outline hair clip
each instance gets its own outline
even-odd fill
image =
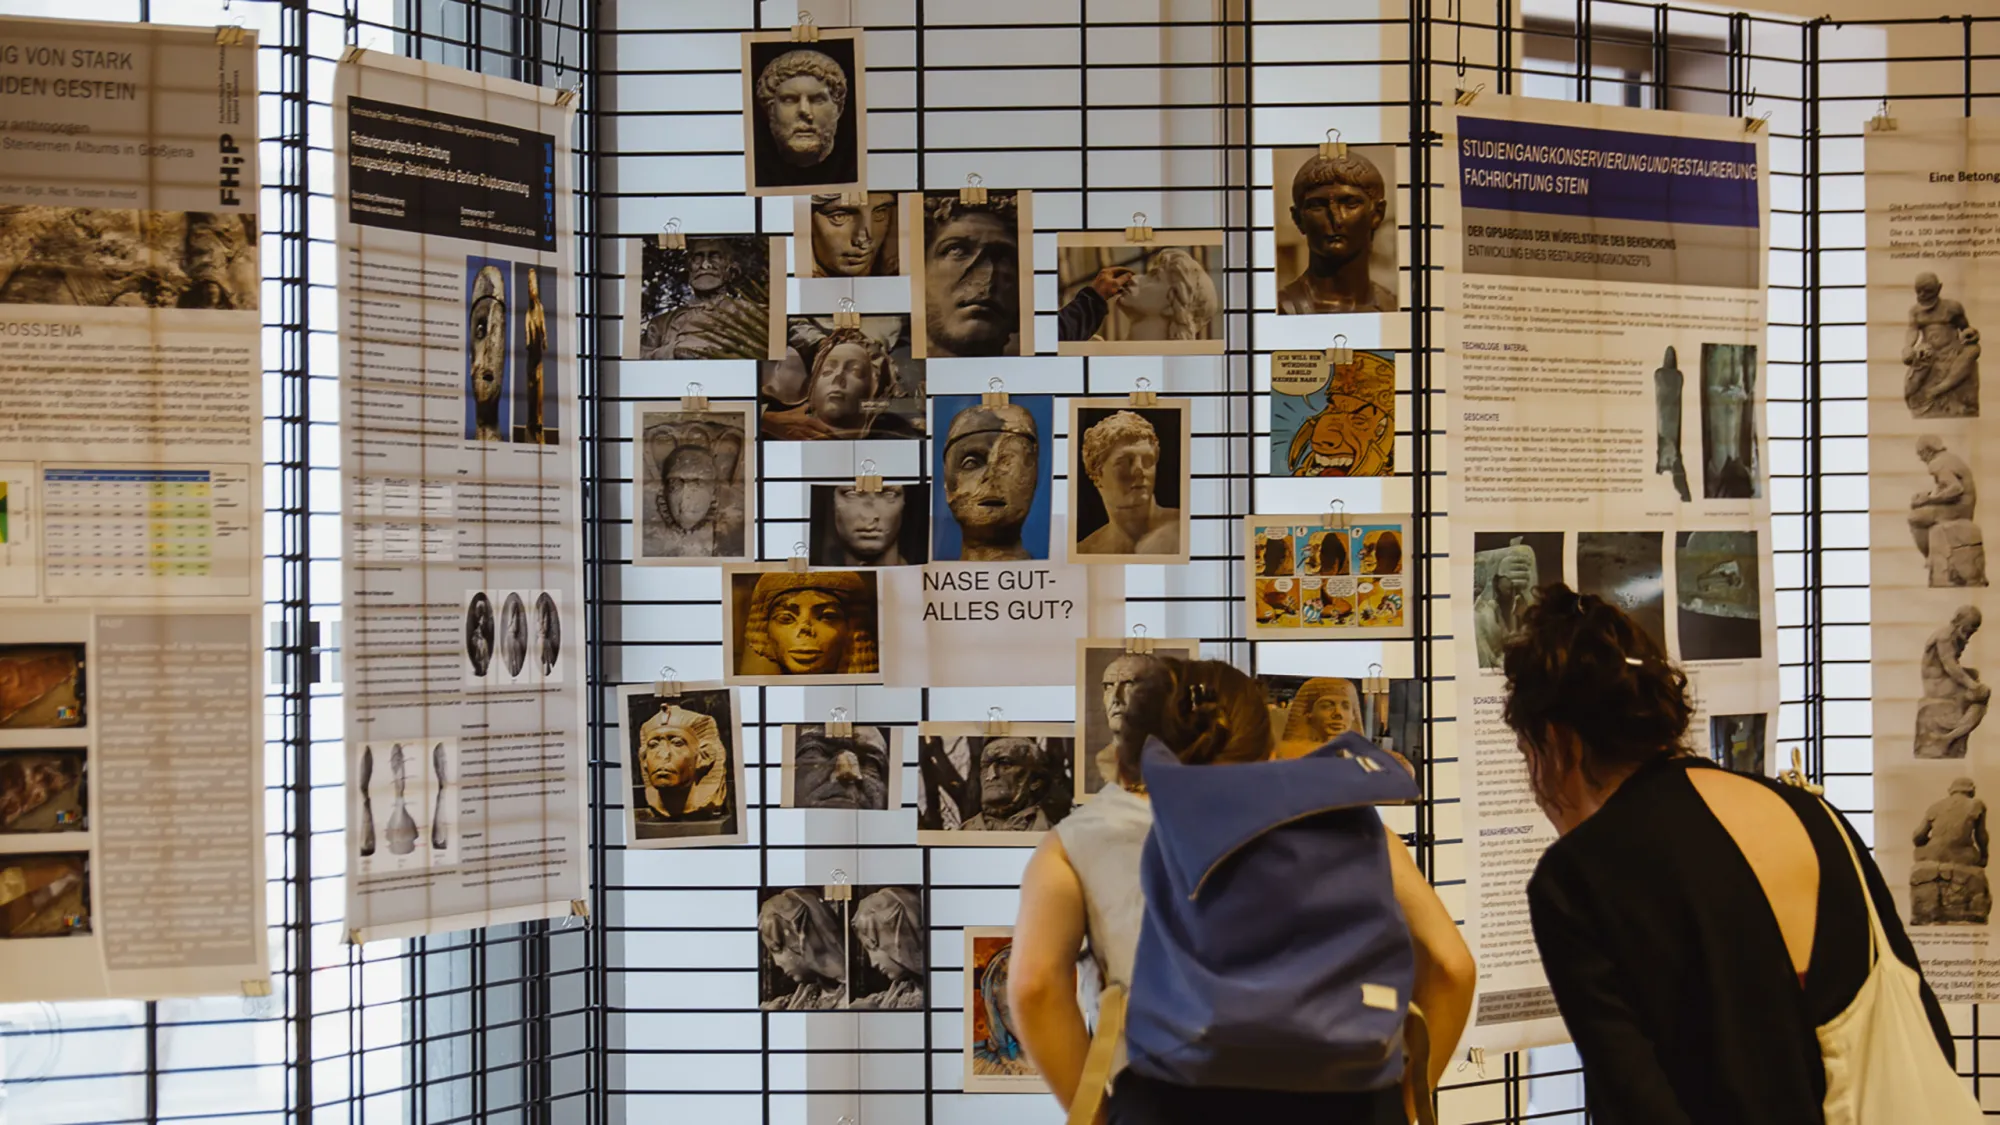
[[[1188,701],[1191,708],[1214,703],[1216,699],[1215,692],[1209,684],[1201,682],[1197,682],[1188,685],[1187,692]]]
[[[1643,666],[1644,662],[1642,658],[1628,656],[1624,658],[1626,664],[1633,666]]]

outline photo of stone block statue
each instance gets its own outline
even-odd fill
[[[1911,307],[1902,360],[1907,369],[1904,390],[1906,404],[1915,418],[1979,417],[1979,333],[1969,322],[1962,303],[1943,297],[1941,280],[1933,273],[1924,272],[1915,279],[1916,303]]]
[[[1915,925],[1987,925],[1992,901],[1986,874],[1989,851],[1986,808],[1972,779],[1961,777],[1951,781],[1948,795],[1931,804],[1911,839],[1915,847],[1910,878],[1911,887],[1910,924]]]
[[[1986,586],[1982,532],[1976,522],[1977,487],[1971,469],[1963,457],[1949,451],[1939,436],[1925,435],[1917,439],[1916,451],[1933,477],[1933,487],[1912,497],[1908,522],[1915,545],[1926,560],[1930,587],[1961,587]]]
[[[1681,500],[1686,503],[1691,497],[1682,448],[1682,430],[1685,377],[1678,367],[1676,348],[1667,347],[1661,365],[1655,372],[1656,416],[1656,474],[1669,473]]]
[[[1978,608],[1968,605],[1956,610],[1949,624],[1931,634],[1924,647],[1921,663],[1923,697],[1916,716],[1914,750],[1916,758],[1957,759],[1966,757],[1968,737],[1985,719],[1992,688],[1980,681],[1977,670],[1962,664],[1965,650],[1981,626],[1983,618]]]

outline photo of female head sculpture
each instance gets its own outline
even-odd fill
[[[466,653],[471,676],[475,678],[484,678],[488,673],[494,652],[497,630],[494,608],[490,597],[483,590],[472,594],[468,603],[465,620]]]
[[[738,729],[733,692],[725,688],[702,686],[676,687],[677,694],[660,696],[654,684],[621,687],[622,725],[626,766],[630,777],[628,845],[641,848],[669,847],[732,842],[742,840],[743,798],[741,787],[744,773],[738,750]]]
[[[1968,604],[1959,608],[1946,625],[1933,632],[1924,644],[1920,665],[1922,696],[1915,721],[1914,756],[1920,759],[1965,758],[1969,737],[1985,719],[1992,689],[1980,680],[1977,670],[1962,663],[1966,649],[1984,621],[1979,609]]]
[[[1396,167],[1394,146],[1346,146],[1344,154],[1327,156],[1314,149],[1280,149],[1273,151],[1275,240],[1280,278],[1289,277],[1277,293],[1277,310],[1281,315],[1396,312],[1399,308],[1394,182],[1383,173]]]
[[[1935,273],[1923,272],[1915,280],[1916,303],[1910,309],[1902,359],[1907,369],[1903,395],[1913,418],[1975,418],[1979,416],[1979,359],[1982,350],[1979,331],[1970,324],[1964,307],[1959,301],[1943,297],[1943,285]]]
[[[1189,415],[1186,403],[1162,403],[1155,407],[1128,407],[1113,400],[1071,400],[1072,446],[1070,525],[1075,538],[1072,556],[1079,562],[1186,561],[1189,552],[1186,498],[1186,443]]]
[[[1474,571],[1473,586],[1475,639],[1479,668],[1496,670],[1500,665],[1500,651],[1518,627],[1521,615],[1534,601],[1541,585],[1562,580],[1563,532],[1506,533],[1482,532],[1474,534]]]
[[[965,1089],[969,1092],[1042,1088],[1039,1074],[1026,1054],[1013,1027],[1011,1004],[1006,991],[1011,961],[1012,933],[1007,928],[967,927],[966,936],[965,976],[967,988],[962,1002],[966,1014]]]
[[[1959,776],[1950,783],[1947,794],[1930,805],[1912,836],[1914,848],[1910,878],[1910,925],[1988,925],[1992,902],[1986,870],[1990,856],[1986,806],[1973,779]]]
[[[845,1008],[847,999],[847,931],[840,904],[826,902],[819,887],[764,889],[758,913],[760,1008],[765,1011],[830,1011]]]
[[[1224,345],[1220,272],[1222,253],[1220,232],[1159,232],[1153,242],[1131,242],[1119,234],[1088,232],[1058,236],[1059,354],[1221,354]]]
[[[744,569],[727,571],[734,625],[728,650],[729,679],[740,683],[808,682],[837,683],[880,682],[881,664],[878,642],[881,634],[877,577],[874,571]]]
[[[982,204],[965,202],[958,191],[928,192],[921,195],[922,239],[912,296],[923,315],[918,329],[917,354],[929,358],[1014,356],[1034,353],[1031,262],[1023,269],[1022,246],[1033,248],[1026,218],[1028,192],[993,189]]]
[[[508,263],[475,257],[467,259],[468,282],[465,300],[466,317],[465,332],[467,387],[466,438],[487,442],[506,442],[506,421],[503,416],[509,354],[507,290]]]
[[[1075,804],[1075,741],[1072,724],[1016,724],[1006,736],[963,733],[952,723],[919,727],[918,843],[934,845],[1032,846],[1038,836],[1068,816]],[[1043,727],[1063,730],[1061,735],[1044,734]]]
[[[865,69],[860,32],[846,29],[825,29],[811,42],[795,42],[789,32],[753,33],[743,36],[744,123],[747,189],[750,195],[797,194],[860,189],[865,178]]]
[[[1395,367],[1392,353],[1355,350],[1353,363],[1326,366],[1326,381],[1296,387],[1274,375],[1272,390],[1271,473],[1278,476],[1307,477],[1372,477],[1393,475],[1395,430]]]
[[[636,268],[629,277],[625,358],[685,360],[734,359],[767,360],[773,357],[773,337],[782,326],[784,297],[782,277],[774,284],[772,235],[689,235],[683,248],[664,248],[654,239],[633,239],[628,243]]]
[[[1758,352],[1756,345],[1702,344],[1701,410],[1704,492],[1705,499],[1745,499],[1763,496],[1762,473],[1756,433]]]
[[[746,407],[686,411],[662,404],[636,404],[633,410],[635,501],[634,562],[638,564],[706,563],[747,558],[754,491],[749,485],[750,413]]]
[[[1912,496],[1908,524],[1914,543],[1924,560],[1930,587],[1971,587],[1988,585],[1984,567],[1983,534],[1975,520],[1978,492],[1974,473],[1964,458],[1949,450],[1940,436],[1928,434],[1917,438],[1916,451],[1932,478],[1933,486]]]
[[[916,439],[924,435],[924,362],[909,357],[910,317],[906,314],[864,317],[859,327],[835,327],[831,317],[797,316],[789,318],[786,358],[763,365],[759,396],[762,408],[761,437],[782,441]]]
[[[1049,558],[1050,502],[1048,495],[1053,477],[1053,398],[1045,395],[1010,396],[1004,404],[986,405],[980,396],[937,396],[932,399],[937,424],[945,433],[943,442],[933,442],[933,479],[943,484],[932,489],[933,561],[1005,561]]]
[[[849,1007],[855,1010],[892,1011],[923,1011],[926,1002],[927,950],[928,934],[924,917],[921,888],[909,886],[889,886],[875,889],[856,887],[850,924],[848,993]]]

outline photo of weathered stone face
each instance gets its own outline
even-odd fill
[[[1762,653],[1761,593],[1757,532],[1751,531],[1676,532],[1677,628],[1681,660],[1692,661],[1757,659]]]
[[[632,310],[635,329],[627,331],[626,358],[694,360],[713,359],[772,359],[773,315],[782,319],[782,282],[773,287],[770,235],[689,235],[682,249],[661,248],[656,239],[633,239],[628,245],[637,262],[637,304]],[[774,293],[781,299],[774,312]]]
[[[1074,806],[1075,738],[1034,735],[989,736],[970,734],[919,734],[920,795],[918,811],[919,842],[937,844],[998,844],[1008,846],[1033,846],[1038,836],[1068,816]]]
[[[1683,411],[1685,376],[1679,369],[1676,348],[1666,347],[1660,367],[1655,369],[1656,453],[1655,474],[1669,474],[1682,502],[1690,501],[1691,497],[1682,448]]]
[[[635,499],[634,561],[641,564],[745,559],[753,491],[748,487],[749,414],[740,410],[689,411],[640,405],[633,412]]]
[[[836,327],[831,316],[793,316],[788,319],[785,358],[762,365],[759,391],[762,437],[777,441],[920,439],[924,435],[925,361],[911,358],[911,318],[906,314],[862,316],[859,327]]]
[[[1661,652],[1667,651],[1665,620],[1666,598],[1663,551],[1663,532],[1612,532],[1582,531],[1577,533],[1577,592],[1596,595],[1627,613],[1660,647]]]
[[[1276,298],[1280,315],[1398,312],[1399,261],[1395,209],[1394,146],[1348,146],[1345,156],[1321,156],[1316,148],[1273,150],[1274,231],[1278,277],[1284,280]]]
[[[1906,369],[1904,398],[1913,418],[1963,418],[1979,416],[1979,360],[1982,350],[1979,330],[1970,323],[1965,307],[1957,300],[1943,296],[1944,286],[1935,273],[1923,272],[1915,280],[1915,303],[1911,306],[1902,357]]]
[[[946,437],[933,445],[933,478],[943,486],[933,489],[933,560],[1004,561],[1049,558],[1053,429],[1053,399],[1049,396],[1013,396],[1003,405],[985,406],[980,396],[936,396],[934,419]]]
[[[921,565],[930,560],[930,501],[928,485],[884,482],[878,490],[865,490],[853,484],[812,485],[809,519],[809,557],[813,566],[856,568]]]
[[[1371,695],[1362,693],[1363,679],[1340,677],[1307,677],[1265,674],[1259,676],[1273,707],[1274,736],[1279,740],[1279,755],[1294,756],[1308,752],[1348,732],[1358,734],[1399,759],[1415,774],[1415,763],[1422,759],[1422,683],[1408,679],[1388,680],[1386,693]]]
[[[84,851],[0,855],[0,939],[67,937],[92,932],[92,902],[88,853]]]
[[[743,811],[733,695],[728,689],[689,690],[665,697],[644,688],[628,689],[623,699],[623,730],[631,782],[631,843],[639,847],[661,846],[662,841],[721,842],[715,838],[739,836]]]
[[[1947,794],[1930,804],[1912,835],[1914,850],[1910,879],[1911,911],[1909,921],[1913,926],[1987,925],[1992,903],[1986,872],[1990,855],[1987,808],[1972,777],[1958,777],[1950,782]]]
[[[1188,557],[1184,442],[1189,413],[1182,406],[1136,407],[1092,405],[1086,400],[1072,400],[1071,530],[1075,538],[1072,554],[1080,562],[1177,561]]]
[[[902,274],[899,202],[894,192],[872,192],[858,198],[840,193],[818,193],[800,203],[804,218],[797,227],[810,233],[810,273],[801,268],[801,275],[816,278],[888,277]]]
[[[1766,743],[1767,717],[1763,713],[1712,715],[1709,721],[1709,748],[1711,758],[1734,772],[1767,777],[1769,759]]]
[[[829,735],[825,724],[786,726],[783,792],[783,807],[807,809],[888,810],[900,806],[900,744],[893,727],[855,724],[850,734]]]
[[[1987,585],[1982,532],[1976,520],[1977,483],[1970,465],[1937,435],[1927,433],[1916,440],[1916,452],[1932,478],[1932,486],[1912,496],[1908,520],[1909,530],[1926,567],[1930,587],[1970,587]]]
[[[512,442],[553,445],[559,442],[558,417],[560,394],[555,335],[563,322],[559,312],[558,273],[554,267],[515,263],[512,290],[516,297],[512,330],[514,379]]]
[[[916,886],[855,887],[848,944],[848,992],[850,1009],[869,1011],[921,1011],[925,1008],[928,964],[927,949],[928,938],[921,888]]]
[[[1701,410],[1704,493],[1705,499],[1741,499],[1762,497],[1763,489],[1755,426],[1757,413],[1758,353],[1756,345],[1702,344]]]
[[[1983,624],[1983,616],[1977,607],[1967,604],[1954,612],[1949,622],[1928,636],[1921,655],[1920,670],[1922,697],[1915,720],[1914,756],[1920,759],[1963,759],[1967,754],[1969,738],[1985,719],[1993,689],[1981,681],[1977,669],[1965,663],[1966,651]]]
[[[730,653],[732,679],[742,682],[870,682],[880,677],[881,663],[878,645],[881,634],[877,577],[874,571],[834,570],[805,571],[746,569],[728,573],[734,624]]]
[[[0,833],[79,832],[88,828],[86,754],[84,749],[39,749],[0,752]]]
[[[468,257],[465,303],[466,397],[467,406],[465,438],[487,442],[506,442],[509,404],[506,394],[509,359],[508,277],[511,267],[508,262],[478,257]]]
[[[1128,652],[1124,640],[1080,641],[1077,674],[1078,715],[1083,729],[1084,749],[1082,795],[1091,796],[1118,778],[1119,747],[1129,739],[1141,744],[1151,730],[1148,720],[1159,716],[1172,679],[1161,657],[1199,659],[1199,644],[1167,640],[1153,641],[1151,654]]]
[[[817,42],[793,42],[789,33],[750,34],[744,37],[747,178],[750,194],[799,194],[861,188],[863,178],[865,97],[859,31],[822,31]]]
[[[484,678],[490,669],[497,635],[497,624],[493,603],[487,593],[478,591],[471,594],[467,605],[465,620],[466,653],[470,678]]]
[[[765,1011],[785,1012],[841,1010],[847,1006],[847,909],[852,903],[829,903],[821,887],[763,888],[758,911],[760,1008]]]
[[[526,665],[529,643],[529,625],[525,602],[518,593],[509,592],[502,602],[499,626],[499,641],[504,662],[509,678],[518,678]]]
[[[254,215],[18,205],[0,208],[0,304],[258,311],[261,292],[258,231]]]
[[[1014,356],[1034,352],[1031,298],[1024,296],[1023,275],[1032,276],[1032,262],[1022,265],[1023,247],[1032,248],[1031,233],[1023,230],[1024,191],[991,190],[985,203],[964,203],[957,191],[925,193],[922,199],[922,252],[918,263],[923,310],[921,353],[928,358]]]
[[[87,714],[86,652],[83,644],[0,643],[0,729],[43,729],[86,726]]]
[[[1321,365],[1326,377],[1292,380],[1274,369],[1271,402],[1271,473],[1280,477],[1372,477],[1393,475],[1395,430],[1395,369],[1393,353],[1355,350],[1353,364]]]
[[[1187,234],[1160,232],[1155,243],[1125,242],[1121,236],[1088,233],[1058,237],[1059,353],[1072,355],[1221,354],[1224,345],[1222,249],[1219,232],[1201,242],[1177,242]]]
[[[562,635],[560,615],[553,595],[548,591],[538,593],[535,603],[535,632],[539,675],[545,679],[554,678],[561,653]]]
[[[1541,586],[1563,579],[1563,532],[1482,532],[1474,534],[1474,577],[1472,593],[1475,607],[1475,637],[1479,666],[1488,670],[1500,667],[1502,649],[1518,628],[1524,611],[1534,602]]]

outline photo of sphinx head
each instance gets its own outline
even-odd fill
[[[628,767],[631,773],[632,844],[639,847],[662,846],[662,841],[721,842],[720,837],[740,837],[743,806],[733,694],[727,689],[687,690],[678,695],[660,696],[646,686],[626,689],[624,723]]]

